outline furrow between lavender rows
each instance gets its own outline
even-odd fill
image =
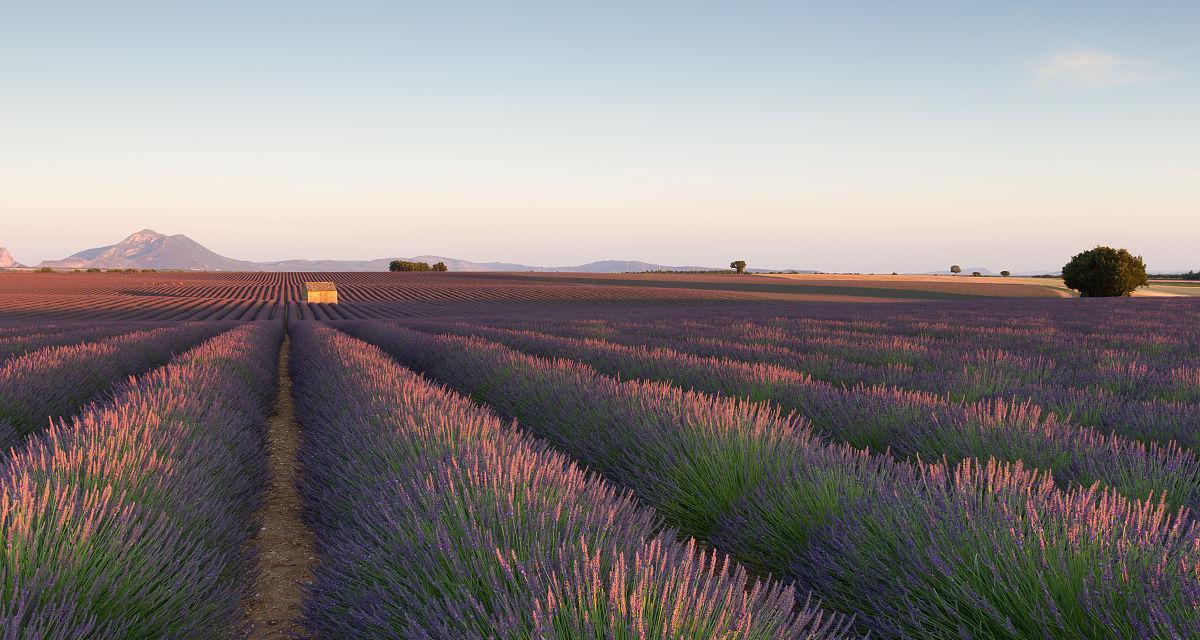
[[[1193,568],[1200,562],[1200,532],[1192,520],[1161,505],[1131,499],[1106,489],[1059,489],[1048,474],[1028,470],[1021,464],[967,460],[955,465],[906,463],[823,441],[803,422],[756,403],[686,391],[666,384],[640,381],[620,382],[578,363],[531,357],[480,339],[428,334],[385,323],[362,322],[338,326],[510,418],[653,505],[666,522],[759,569],[769,570],[813,591],[829,606],[857,615],[860,623],[879,637],[964,638],[1106,638],[1195,637],[1200,634],[1200,584]]]

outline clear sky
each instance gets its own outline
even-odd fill
[[[0,3],[0,243],[26,264],[113,242],[143,227],[190,236],[222,254],[247,259],[387,257],[430,253],[468,259],[563,265],[609,258],[717,266],[742,257],[755,266],[851,271],[930,271],[951,264],[1020,270],[1060,267],[1071,254],[1103,242],[1144,254],[1152,271],[1200,267],[1200,3],[638,2],[54,2]]]

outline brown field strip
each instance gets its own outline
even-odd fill
[[[297,458],[300,436],[299,427],[294,416],[291,381],[288,370],[290,339],[286,338],[280,350],[278,388],[275,410],[268,420],[267,444],[270,481],[262,508],[256,516],[261,527],[253,541],[258,567],[255,586],[247,604],[247,619],[251,626],[251,640],[281,640],[300,637],[304,629],[298,624],[306,586],[311,583],[313,566],[315,562],[312,533],[302,520],[302,505],[296,483],[299,464]]]

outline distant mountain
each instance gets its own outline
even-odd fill
[[[441,256],[429,255],[400,258],[384,258],[368,260],[321,260],[299,259],[257,263],[256,270],[277,271],[329,271],[334,272],[357,271],[387,271],[392,260],[396,259],[433,264],[437,262],[444,262],[450,271],[482,272],[491,271],[550,271],[555,269],[511,263],[490,262],[480,263]]]
[[[232,271],[263,270],[255,263],[230,259],[215,253],[184,235],[163,235],[148,229],[144,229],[113,245],[90,249],[76,253],[62,260],[44,262],[39,266],[68,269],[92,268],[115,269],[167,269]]]
[[[746,273],[755,274],[821,274],[821,271],[808,269],[781,269],[753,268],[746,268]]]
[[[20,268],[24,266],[15,260],[11,254],[7,249],[0,247],[0,268]]]
[[[1061,276],[1062,267],[1057,268],[1038,270],[1030,270],[1017,272],[1013,275],[1022,276],[1044,276],[1048,275],[1053,276]]]
[[[1052,275],[1056,276],[1061,275],[1061,268],[1055,269],[1017,271],[1012,273],[1013,276],[1023,277]],[[986,276],[1000,276],[999,271],[993,271],[984,267],[963,267],[960,276],[968,276],[977,271]],[[956,275],[947,270],[937,271],[926,272],[918,275]]]
[[[367,260],[320,260],[300,259],[260,262],[238,260],[219,255],[184,235],[164,235],[148,229],[143,229],[116,244],[84,250],[61,260],[44,261],[39,266],[60,269],[137,269],[231,271],[386,271],[393,257]],[[479,272],[514,271],[611,273],[647,271],[699,271],[719,269],[695,266],[672,266],[636,261],[607,260],[567,267],[540,267],[514,263],[492,262],[476,262],[436,255],[423,255],[400,259],[430,263],[445,262],[450,271]],[[0,250],[0,267],[7,253]]]
[[[435,255],[422,255],[398,259],[409,261],[430,263],[445,262],[449,271],[464,272],[567,272],[612,273],[647,271],[694,271],[717,270],[709,267],[683,266],[669,266],[637,261],[599,261],[576,266],[554,267],[543,267],[501,262],[477,262]],[[314,260],[300,259],[257,263],[253,270],[274,271],[313,271],[317,272],[374,271],[387,271],[393,258],[382,258],[371,260]]]
[[[638,261],[603,260],[575,266],[548,268],[540,270],[551,271],[597,273],[614,273],[656,271],[696,271],[717,270],[710,267],[692,266],[668,266]]]

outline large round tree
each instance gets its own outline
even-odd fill
[[[1079,291],[1082,297],[1114,297],[1127,296],[1138,287],[1148,285],[1148,279],[1145,265],[1141,256],[1134,256],[1125,249],[1116,249],[1104,246],[1097,247],[1074,256],[1063,269],[1063,278],[1067,287]]]

